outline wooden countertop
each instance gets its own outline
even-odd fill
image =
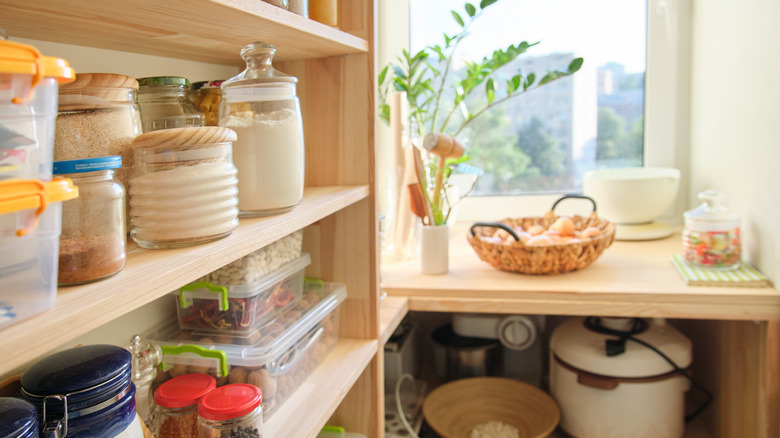
[[[382,288],[389,296],[408,297],[408,311],[422,311],[620,316],[737,320],[780,320],[780,294],[772,287],[721,287],[687,286],[670,261],[671,256],[680,251],[680,233],[654,241],[616,241],[594,262],[583,270],[552,276],[538,276],[499,271],[479,259],[466,240],[466,229],[454,227],[450,242],[449,273],[442,275],[422,275],[418,259],[382,265]]]

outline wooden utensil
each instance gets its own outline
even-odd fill
[[[416,173],[422,199],[429,225],[435,225],[433,209],[426,192],[425,176],[424,171],[424,165],[418,149],[416,148],[412,151],[414,156]]]
[[[465,151],[464,146],[453,137],[449,135],[441,133],[430,133],[425,136],[423,140],[423,148],[430,153],[439,156],[434,195],[433,204],[438,207],[441,199],[441,193],[443,186],[443,178],[446,167],[446,160],[449,158],[458,158],[462,156]]]

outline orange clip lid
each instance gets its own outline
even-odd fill
[[[55,178],[50,181],[12,179],[0,182],[0,214],[8,214],[30,209],[37,209],[34,218],[28,227],[16,231],[17,236],[24,236],[37,227],[38,218],[45,210],[49,203],[66,201],[78,197],[78,189],[69,178]]]
[[[43,77],[51,77],[56,79],[60,84],[75,81],[75,72],[64,59],[44,56],[33,46],[12,41],[0,40],[0,74],[26,74],[32,76],[31,89],[35,87]],[[12,102],[17,103],[23,101],[22,97],[15,97]]]

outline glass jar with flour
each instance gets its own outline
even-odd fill
[[[234,130],[237,135],[233,150],[233,160],[238,171],[238,184],[239,216],[248,217],[272,215],[291,210],[300,202],[303,196],[304,176],[304,151],[303,128],[299,101],[296,95],[297,78],[275,70],[271,63],[276,50],[272,45],[256,42],[243,47],[241,54],[247,65],[246,69],[238,75],[221,83],[222,97],[219,112],[219,125]]]

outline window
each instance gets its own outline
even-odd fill
[[[453,75],[457,77],[464,66],[463,61],[473,61],[491,55],[492,51],[525,41],[538,44],[495,73],[496,84],[503,84],[520,70],[526,78],[530,72],[540,79],[550,70],[565,70],[575,57],[584,57],[585,63],[577,73],[510,99],[481,116],[463,136],[472,159],[470,163],[485,170],[472,195],[509,195],[544,192],[576,192],[580,190],[583,173],[596,168],[638,166],[643,164],[644,77],[645,73],[647,5],[646,0],[500,0],[483,10],[457,48]],[[450,13],[451,8],[466,16],[462,2],[449,0],[410,0],[410,48],[413,53],[431,44],[443,44],[443,33],[452,35],[461,29]],[[485,92],[473,94],[473,107],[484,105],[485,96]],[[494,153],[500,144],[502,154]]]

